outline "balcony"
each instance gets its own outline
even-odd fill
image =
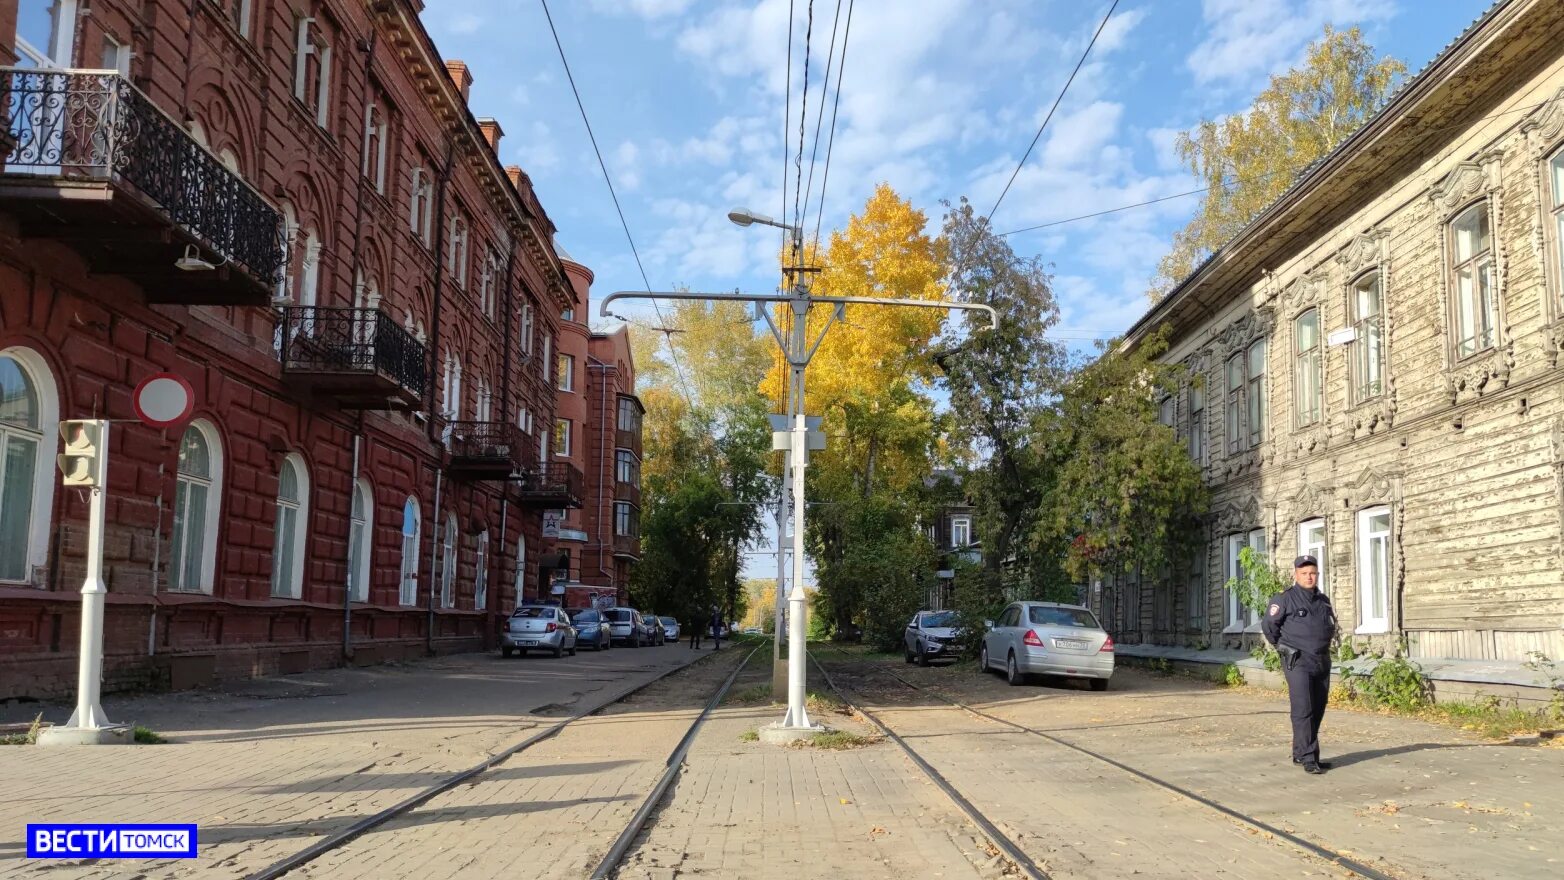
[[[518,481],[521,500],[526,506],[546,508],[581,508],[584,478],[581,470],[565,462],[554,462],[541,469],[530,470],[522,474]]]
[[[325,400],[342,409],[381,410],[414,410],[419,406],[427,381],[425,346],[380,310],[303,306],[281,308],[278,345],[286,381],[302,396]]]
[[[258,193],[127,80],[113,72],[0,68],[0,107],[5,115],[4,163],[0,170],[0,206],[16,217],[21,238],[59,241],[78,251],[94,274],[123,276],[142,284],[147,302],[219,305],[267,305],[281,275],[285,257],[282,218]],[[187,255],[198,258],[183,269],[175,264]]]
[[[642,453],[642,436],[640,431],[629,431],[615,428],[615,447],[632,450],[639,457]]]
[[[641,490],[636,484],[622,481],[616,481],[613,490],[614,500],[631,502],[639,509],[641,502]]]
[[[525,435],[515,426],[497,422],[483,421],[459,421],[450,423],[450,456],[449,471],[453,477],[480,480],[501,480],[522,469]]]
[[[613,553],[615,557],[637,560],[641,558],[640,538],[636,536],[630,536],[614,535],[613,540]]]

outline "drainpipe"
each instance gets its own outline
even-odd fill
[[[446,158],[438,179],[435,194],[435,224],[434,247],[435,267],[433,279],[432,308],[429,351],[433,361],[429,375],[428,399],[432,401],[434,397],[435,374],[440,368],[439,351],[440,347],[443,295],[445,206],[446,202],[445,193],[454,167],[454,143],[448,139],[446,147]],[[436,422],[431,408],[431,417],[427,421],[430,440],[437,444],[441,443]]]
[[[429,654],[434,654],[435,592],[439,582],[434,573],[439,550],[443,545],[441,514],[443,479],[443,468],[437,468],[434,513],[430,558],[430,585],[427,609],[426,649]]]
[[[490,578],[491,583],[486,598],[488,605],[488,615],[491,625],[485,633],[483,639],[485,646],[498,630],[503,586],[503,561],[508,540],[508,495],[502,490],[501,501],[501,515],[498,546],[493,555],[491,570],[500,576]],[[496,543],[491,540],[491,547]],[[508,490],[508,483],[504,489]]]
[[[359,415],[360,431],[353,436],[352,451],[352,464],[349,491],[350,513],[349,545],[347,549],[347,572],[344,584],[342,655],[345,666],[354,658],[351,637],[353,561],[353,549],[351,539],[351,508],[352,500],[356,494],[360,468],[360,447],[362,436],[362,414]],[[367,536],[369,545],[373,547],[373,533]]]
[[[148,656],[155,656],[155,647],[157,612],[156,594],[161,564],[161,529],[163,510],[163,479],[166,464],[160,463],[158,469],[158,477],[159,493],[156,499],[157,514],[154,526],[154,538],[152,568],[152,591],[153,603],[150,613],[147,652]]]
[[[502,370],[500,396],[500,422],[509,425],[509,402],[511,387],[512,348],[513,334],[510,330],[510,322],[515,312],[513,305],[514,292],[512,278],[515,267],[517,241],[513,237],[508,244],[508,249],[504,286],[502,296],[502,313],[505,317],[502,338]]]
[[[607,375],[610,366],[594,359],[588,354],[588,370],[599,370],[601,384],[600,403],[600,464],[599,487],[597,506],[598,524],[598,574],[607,576],[609,586],[615,590],[615,602],[618,603],[618,585],[615,575],[604,568],[603,507],[607,465],[606,452],[608,434],[606,417]],[[613,538],[616,519],[611,515],[609,520],[610,524],[608,531],[609,541]]]

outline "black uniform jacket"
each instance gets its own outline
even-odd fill
[[[1274,645],[1285,644],[1309,655],[1322,656],[1327,654],[1336,629],[1336,619],[1329,599],[1318,589],[1307,590],[1295,584],[1285,591],[1272,597],[1267,607],[1262,626],[1265,637]]]

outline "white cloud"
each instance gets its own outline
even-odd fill
[[[1103,55],[1121,48],[1127,43],[1129,35],[1145,18],[1147,13],[1145,8],[1137,8],[1118,13],[1108,20],[1097,39],[1094,49],[1094,54]]]
[[[1198,84],[1252,85],[1254,80],[1282,70],[1299,59],[1299,53],[1308,42],[1318,36],[1326,23],[1348,24],[1389,18],[1396,10],[1394,0],[1203,0],[1203,17],[1210,26],[1209,35],[1187,56],[1186,63]]]
[[[1103,149],[1117,134],[1123,108],[1121,104],[1098,101],[1074,112],[1056,116],[1050,126],[1051,132],[1045,142],[1041,158],[1043,162],[1057,166],[1076,165],[1102,153]]]
[[[694,0],[591,0],[592,7],[597,11],[609,14],[620,14],[628,12],[647,19],[665,18],[682,14],[693,4]]]
[[[475,14],[463,13],[450,20],[447,28],[451,33],[459,35],[468,35],[476,33],[483,26],[483,19]]]

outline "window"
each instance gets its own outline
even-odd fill
[[[616,478],[618,482],[628,484],[638,488],[640,484],[640,463],[632,450],[626,449],[616,449]]]
[[[27,349],[13,348],[0,351],[0,582],[35,583],[34,569],[47,564],[55,473],[52,456],[40,453],[53,448],[58,428],[58,397],[52,374],[41,357]]]
[[[529,435],[533,432],[533,421],[531,411],[527,408],[523,407],[518,411],[517,426],[520,430]]]
[[[1549,162],[1548,174],[1550,183],[1553,244],[1552,252],[1556,282],[1558,286],[1558,295],[1564,298],[1564,150],[1560,150]]]
[[[641,432],[641,410],[634,398],[620,397],[618,404],[617,430],[636,433]]]
[[[575,312],[574,308],[567,308],[562,311],[561,316],[562,320],[569,321],[575,321]]]
[[[370,566],[373,547],[373,518],[374,508],[372,491],[367,480],[361,477],[356,483],[351,503],[348,570],[348,579],[350,595],[354,601],[367,602],[369,598]]]
[[[302,232],[303,243],[300,264],[298,292],[298,304],[304,306],[315,306],[318,302],[322,245],[315,231],[307,229]],[[305,331],[313,336],[313,321],[305,323]]]
[[[416,605],[418,570],[418,560],[421,526],[421,515],[417,501],[410,496],[405,502],[402,529],[401,563],[399,582],[399,605],[410,606]]]
[[[446,268],[453,282],[460,288],[466,288],[468,265],[468,246],[469,224],[464,213],[458,207],[452,220],[451,230],[447,242],[447,263]]]
[[[1322,341],[1320,337],[1320,318],[1318,309],[1309,309],[1295,320],[1295,381],[1296,421],[1299,427],[1315,424],[1321,419],[1323,406],[1322,395]]]
[[[279,210],[283,219],[282,264],[282,272],[274,292],[274,298],[292,300],[294,287],[293,272],[293,259],[299,232],[299,222],[293,206],[288,201],[284,200],[279,203]],[[279,335],[277,345],[280,351],[280,335],[283,323],[278,322]]]
[[[475,561],[474,592],[474,609],[479,610],[485,610],[487,602],[488,556],[489,535],[486,530],[478,535]]]
[[[1456,358],[1465,358],[1494,345],[1495,312],[1492,244],[1488,207],[1485,202],[1474,205],[1456,217],[1450,224],[1451,270],[1455,300]]]
[[[1324,519],[1316,518],[1300,523],[1298,529],[1298,554],[1312,556],[1318,561],[1318,575],[1317,586],[1327,597],[1331,597],[1327,567],[1326,544],[1326,527]]]
[[[1246,380],[1245,355],[1239,354],[1228,360],[1226,365],[1227,385],[1226,428],[1228,454],[1236,454],[1244,449],[1244,437],[1241,431],[1244,386]]]
[[[558,456],[569,456],[571,452],[571,421],[567,419],[556,419],[553,437],[553,453]]]
[[[556,374],[556,388],[561,391],[574,392],[573,380],[574,376],[574,357],[566,354],[558,354]]]
[[[129,77],[131,52],[129,46],[119,42],[112,36],[105,33],[101,53],[101,68],[107,70],[114,70],[122,76]]]
[[[533,307],[529,302],[522,306],[521,312],[519,338],[520,348],[523,353],[529,355],[532,351],[534,331],[533,318]]]
[[[331,60],[331,48],[324,35],[323,21],[316,18],[300,18],[297,28],[295,52],[294,96],[310,110],[317,124],[323,128],[328,128]]]
[[[1263,441],[1268,415],[1268,407],[1265,393],[1264,380],[1267,345],[1265,340],[1259,340],[1251,344],[1248,350],[1248,377],[1247,400],[1249,446],[1254,447]]]
[[[458,547],[459,535],[456,517],[452,514],[447,517],[442,547],[440,598],[442,608],[450,608],[454,606],[454,589],[458,556]]]
[[[488,422],[492,420],[492,392],[486,379],[480,378],[478,383],[477,406],[474,420],[481,422]]]
[[[1159,412],[1158,419],[1159,423],[1171,428],[1176,427],[1176,399],[1170,395],[1162,399],[1159,405]]]
[[[1204,464],[1206,459],[1206,447],[1205,404],[1203,384],[1197,379],[1189,388],[1189,447],[1192,458],[1198,464]]]
[[[630,502],[615,502],[614,506],[615,524],[615,535],[623,537],[639,537],[638,510]]]
[[[1188,574],[1185,603],[1189,630],[1204,631],[1207,621],[1206,547],[1203,543],[1191,561]]]
[[[169,572],[169,588],[176,591],[211,592],[215,570],[215,549],[222,484],[222,463],[220,443],[215,428],[204,420],[196,420],[184,432],[178,453],[172,556]]]
[[[1389,633],[1390,533],[1390,508],[1382,506],[1360,511],[1358,515],[1358,566],[1360,617],[1358,633]]]
[[[1379,275],[1376,271],[1357,279],[1351,290],[1351,306],[1355,332],[1351,355],[1352,385],[1354,403],[1379,396],[1384,391],[1385,343],[1383,303]]]
[[[271,596],[287,598],[301,598],[304,563],[303,555],[307,526],[308,477],[303,460],[296,454],[291,454],[282,461],[278,476],[279,484],[276,501]]]
[[[414,167],[411,176],[409,203],[410,207],[409,221],[411,231],[426,247],[432,245],[432,181],[430,173],[426,170],[427,164]]]
[[[480,305],[486,317],[493,317],[496,304],[498,280],[503,267],[500,265],[498,256],[490,249],[486,253],[481,266],[480,285]]]
[[[371,181],[377,192],[385,193],[385,175],[387,156],[388,124],[388,113],[378,101],[372,101],[365,106],[363,145],[361,164],[361,173]]]
[[[1241,550],[1246,546],[1262,556],[1268,555],[1264,529],[1255,529],[1246,533],[1242,532],[1227,535],[1227,580],[1242,577],[1243,571],[1240,561]],[[1227,624],[1224,632],[1238,632],[1258,626],[1259,618],[1257,612],[1253,609],[1243,607],[1240,603],[1238,593],[1227,589]]]
[[[442,403],[443,407],[442,416],[448,421],[456,421],[460,419],[462,398],[462,366],[458,357],[448,354],[445,363],[444,376],[442,386]]]
[[[972,543],[971,526],[971,518],[964,516],[951,517],[950,527],[952,548],[963,548],[968,546]]]
[[[515,566],[514,601],[518,605],[523,601],[526,565],[526,546],[525,535],[518,537]]]
[[[552,356],[552,337],[545,335],[543,338],[543,346],[542,357],[539,363],[539,367],[542,378],[546,382],[551,380],[550,371],[553,367]]]
[[[20,57],[20,66],[32,68],[55,68],[71,66],[77,11],[77,0],[24,0],[16,13],[16,48]]]

